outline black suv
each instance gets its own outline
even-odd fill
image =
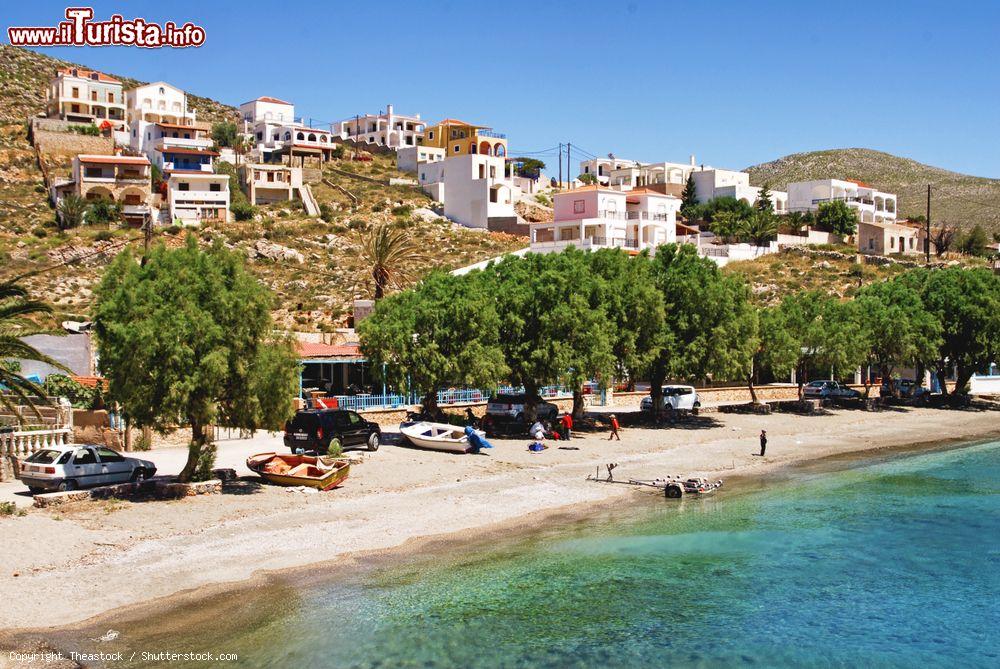
[[[332,439],[337,438],[344,449],[362,447],[375,452],[380,445],[381,433],[379,425],[364,419],[356,412],[343,409],[308,409],[298,411],[292,419],[285,424],[284,443],[293,453],[300,450],[304,452],[327,453]]]

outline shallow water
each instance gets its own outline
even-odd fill
[[[763,489],[722,492],[712,500],[658,501],[651,511],[628,509],[555,532],[430,559],[416,559],[281,596],[281,602],[244,600],[240,621],[199,624],[197,633],[121,627],[123,648],[237,652],[240,666],[425,667],[786,666],[1000,666],[1000,441],[820,474],[801,474]],[[171,662],[171,667],[206,666],[200,662]]]

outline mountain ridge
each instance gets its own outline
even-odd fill
[[[873,185],[884,191],[897,194],[899,214],[911,217],[925,214],[927,186],[931,186],[931,220],[969,228],[978,223],[990,229],[1000,230],[1000,179],[969,175],[922,163],[915,160],[876,150],[855,147],[842,149],[830,149],[790,154],[774,160],[745,168],[755,185],[767,184],[774,190],[784,190],[789,182],[825,178],[856,179]]]

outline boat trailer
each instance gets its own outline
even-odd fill
[[[704,495],[709,494],[722,487],[724,481],[720,479],[713,482],[703,477],[691,477],[671,476],[649,480],[639,479],[633,479],[617,480],[613,478],[613,470],[619,466],[616,462],[604,465],[607,472],[607,476],[601,476],[601,466],[598,466],[595,475],[588,475],[586,480],[601,483],[609,483],[627,485],[638,487],[648,487],[662,490],[666,498],[676,499],[688,495]]]

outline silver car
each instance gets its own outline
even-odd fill
[[[20,462],[19,477],[32,493],[51,491],[69,491],[79,488],[142,480],[153,476],[157,470],[155,464],[149,461],[125,456],[105,446],[95,445],[68,445],[42,449]]]

